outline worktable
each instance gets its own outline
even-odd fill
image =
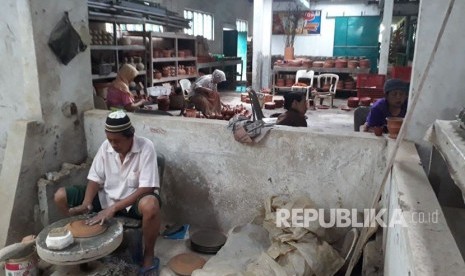
[[[367,74],[370,72],[370,68],[335,68],[313,67],[302,67],[282,66],[273,66],[272,83],[272,91],[274,95],[276,89],[286,89],[290,91],[291,87],[279,87],[275,85],[276,81],[276,76],[280,73],[291,73],[289,74],[295,73],[299,70],[305,70],[307,71],[312,70],[316,73],[314,74],[323,73],[346,74]]]

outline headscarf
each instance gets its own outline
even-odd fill
[[[124,92],[126,92],[132,95],[132,94],[129,89],[129,83],[134,80],[134,79],[138,74],[138,73],[137,69],[133,66],[129,64],[123,64],[119,70],[116,79],[112,82],[112,86]]]
[[[215,83],[219,83],[225,81],[226,81],[226,77],[224,72],[220,70],[216,69],[215,69],[212,74],[212,81]]]
[[[409,84],[399,79],[390,79],[388,80],[387,80],[384,86],[384,93],[387,94],[389,94],[387,93],[394,90],[398,90],[408,93],[409,89]]]

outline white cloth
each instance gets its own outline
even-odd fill
[[[152,142],[146,138],[135,136],[132,148],[127,154],[123,163],[121,163],[119,155],[112,147],[106,139],[100,147],[94,159],[88,175],[88,179],[99,183],[101,188],[98,193],[101,206],[104,209],[112,205],[116,202],[127,197],[136,191],[139,187],[150,187],[159,188],[158,168],[155,149]],[[131,206],[125,208],[129,210]]]

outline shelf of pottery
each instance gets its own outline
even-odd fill
[[[142,41],[133,41],[133,38],[122,34],[116,36],[112,33],[97,29],[90,29],[90,33],[92,38],[90,47],[91,51],[92,77],[93,81],[110,81],[115,78],[120,67],[126,63],[133,65],[138,70],[139,82],[146,83],[145,74],[146,76],[146,48]]]
[[[299,59],[287,61],[278,60],[274,63],[273,70],[273,95],[279,90],[291,90],[291,86],[296,82],[295,75],[298,70],[312,70],[316,73],[313,82],[313,87],[317,87],[317,75],[325,73],[331,73],[339,75],[339,80],[337,84],[337,90],[341,91],[356,92],[355,81],[354,76],[361,73],[367,74],[370,70],[370,61],[367,59],[357,57],[343,58],[337,58],[330,57],[311,60],[313,59]]]
[[[176,82],[182,79],[195,79],[198,75],[197,63],[196,38],[185,34],[165,33],[152,32],[148,34],[149,61],[151,60],[148,65],[148,72],[152,72],[152,74],[148,74],[149,84],[154,85],[160,85],[164,83]]]

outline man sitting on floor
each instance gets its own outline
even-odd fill
[[[108,114],[105,125],[106,140],[101,145],[92,163],[88,176],[87,186],[73,186],[59,189],[55,194],[55,203],[64,214],[71,216],[88,213],[92,211],[98,213],[86,221],[87,225],[101,224],[116,215],[122,215],[142,220],[143,243],[144,247],[141,275],[149,275],[157,270],[159,265],[159,259],[154,257],[154,248],[160,225],[160,211],[161,201],[156,189],[160,186],[158,177],[157,156],[152,142],[146,138],[134,135],[135,131],[128,116],[122,110]]]

